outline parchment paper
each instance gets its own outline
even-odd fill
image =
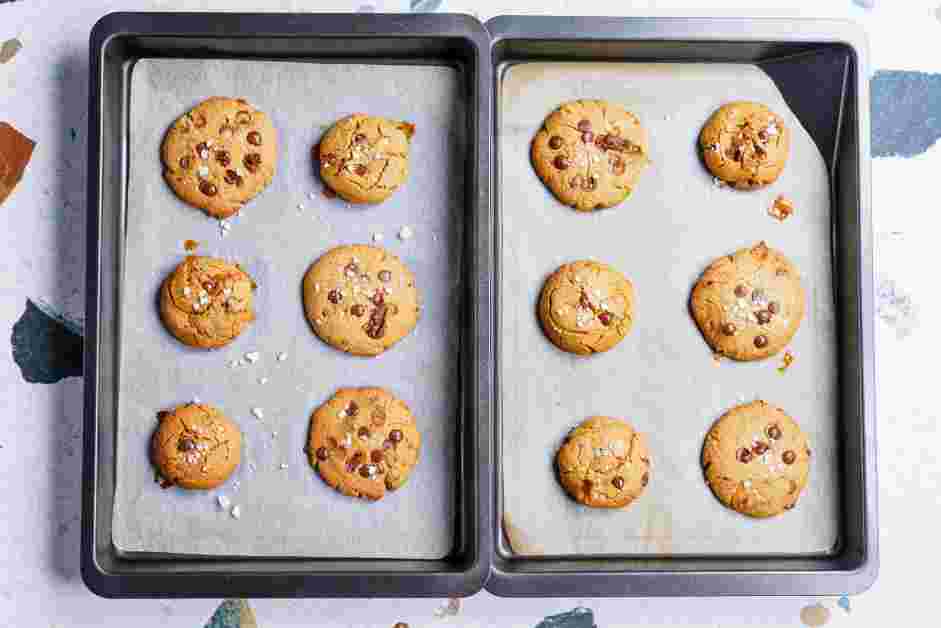
[[[839,497],[836,470],[837,403],[834,311],[829,243],[830,208],[826,168],[817,148],[765,73],[751,65],[667,64],[577,64],[534,63],[512,66],[504,75],[500,97],[500,142],[502,245],[501,271],[502,468],[503,508],[527,542],[512,549],[521,554],[811,554],[831,551],[837,542]],[[808,299],[807,315],[790,347],[797,360],[785,374],[778,373],[781,357],[754,363],[714,362],[688,311],[689,290],[710,260],[763,240],[785,252],[800,268]],[[632,196],[617,208],[585,215],[559,204],[538,179],[529,160],[530,141],[546,116],[561,103],[575,98],[599,98],[620,102],[637,115],[650,133],[651,163]],[[732,406],[760,397],[785,408],[808,434],[813,454],[809,484],[795,509],[771,520],[753,520],[722,507],[705,485],[699,462],[703,437],[715,419]],[[542,335],[534,309],[544,279],[563,262],[591,257],[611,264],[633,281],[636,298],[635,324],[629,336],[610,352],[585,359],[560,352]],[[583,507],[567,497],[555,479],[552,459],[568,429],[594,414],[626,418],[647,435],[653,455],[651,481],[644,495],[627,509],[610,511]],[[697,156],[696,144],[702,124],[719,105],[735,98],[764,102],[785,118],[793,133],[790,159],[780,179],[770,188],[750,193],[717,188]],[[766,213],[778,193],[793,200],[796,214],[781,224]]]
[[[460,247],[463,213],[464,107],[459,70],[447,67],[371,66],[336,63],[144,60],[133,69],[126,262],[122,311],[120,410],[113,540],[119,551],[205,555],[440,558],[450,552],[454,537],[460,287]],[[279,163],[274,182],[235,219],[229,236],[221,240],[219,224],[178,200],[161,178],[159,147],[168,125],[197,102],[214,94],[244,97],[271,115],[279,134]],[[314,336],[303,314],[300,282],[310,263],[331,247],[345,243],[368,243],[375,232],[385,235],[381,244],[400,256],[416,275],[424,310],[415,331],[382,356],[372,359],[354,358],[329,347]],[[342,386],[386,386],[410,405],[422,435],[421,458],[407,485],[376,504],[345,497],[328,488],[309,466],[304,451],[311,412]],[[159,283],[183,258],[186,238],[203,242],[197,252],[239,260],[257,281],[256,322],[227,348],[209,352],[185,348],[163,329],[156,306]],[[334,120],[353,112],[371,112],[416,123],[409,180],[387,202],[375,207],[356,207],[325,197],[312,169],[311,148]],[[216,405],[241,426],[244,438],[241,466],[222,488],[208,492],[159,489],[148,459],[148,440],[156,425],[155,412],[196,397]],[[217,506],[218,494],[241,506],[239,521]],[[262,353],[258,363],[231,368],[229,363],[254,350]],[[395,236],[402,226],[410,226],[415,236],[404,242]],[[253,417],[252,407],[263,408],[263,420]]]

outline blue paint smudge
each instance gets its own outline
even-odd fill
[[[411,0],[410,7],[412,12],[432,12],[438,9],[442,5],[442,0]]]
[[[241,624],[241,613],[243,601],[234,599],[227,599],[222,602],[209,620],[203,628],[239,628]]]
[[[847,613],[851,613],[850,598],[846,595],[844,595],[839,598],[838,602],[838,606],[843,609]]]
[[[13,358],[20,369],[24,380],[30,383],[52,384],[68,377],[80,377],[82,373],[83,341],[81,327],[75,322],[56,314],[44,304],[37,305],[34,301],[27,299],[25,311],[12,328],[11,339]]]
[[[941,137],[941,75],[908,71],[877,71],[871,81],[872,153],[874,157],[896,156],[909,157],[925,152]]]
[[[570,611],[545,617],[535,628],[595,628],[592,610],[580,607],[577,607]]]

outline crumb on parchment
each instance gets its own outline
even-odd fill
[[[779,372],[783,374],[793,363],[795,361],[795,357],[790,350],[786,350],[782,358],[782,365],[778,369]]]
[[[768,211],[769,215],[782,222],[792,215],[794,212],[794,207],[792,202],[781,194],[774,201]]]

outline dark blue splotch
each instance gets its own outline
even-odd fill
[[[24,313],[13,327],[11,337],[13,357],[27,382],[49,384],[57,382],[67,377],[80,377],[82,373],[82,349],[83,339],[80,331],[66,320],[47,313],[28,298]]]
[[[594,628],[595,625],[592,611],[589,609],[578,607],[570,611],[545,617],[535,628]]]
[[[204,628],[257,628],[257,624],[255,620],[253,611],[245,600],[233,599],[226,599],[221,603],[207,623],[205,624]]]
[[[925,152],[941,137],[941,75],[908,71],[877,71],[871,81],[872,153],[874,157],[898,156],[909,157]]]

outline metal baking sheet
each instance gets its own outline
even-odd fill
[[[501,231],[500,275],[501,479],[503,513],[510,521],[511,553],[550,556],[623,555],[667,556],[822,555],[835,551],[839,538],[838,411],[836,321],[832,279],[830,188],[824,159],[770,78],[756,66],[747,64],[528,62],[507,67],[498,85]],[[710,260],[761,240],[785,252],[800,268],[808,302],[806,316],[790,347],[797,360],[784,374],[778,372],[781,356],[752,364],[723,361],[717,366],[688,312],[688,293]],[[578,98],[601,98],[622,104],[637,115],[650,133],[651,163],[631,197],[618,207],[585,215],[556,202],[536,176],[529,160],[530,142],[543,120],[559,103]],[[784,407],[806,430],[814,453],[809,483],[794,511],[765,521],[746,518],[723,507],[705,485],[699,463],[702,440],[711,423],[732,406],[759,397]],[[623,272],[634,284],[636,299],[635,326],[623,343],[606,353],[583,359],[558,351],[543,335],[533,310],[544,279],[562,263],[584,258],[606,261]],[[568,429],[594,413],[626,418],[648,437],[653,456],[651,482],[644,495],[627,509],[611,511],[582,507],[566,496],[555,478],[551,460]],[[763,101],[784,117],[793,133],[791,157],[779,181],[764,190],[744,193],[717,187],[697,156],[696,141],[703,122],[722,103],[737,99]],[[766,213],[778,193],[794,201],[795,215],[781,224]]]
[[[335,62],[145,59],[135,64],[131,78],[129,168],[120,341],[121,345],[113,541],[119,551],[134,554],[283,557],[404,558],[441,559],[455,544],[456,455],[460,416],[459,380],[462,230],[464,222],[464,161],[467,149],[465,100],[459,68],[430,65],[369,65]],[[234,218],[229,236],[222,238],[219,224],[177,199],[162,180],[158,149],[169,124],[199,101],[214,94],[246,98],[271,116],[279,135],[279,163],[273,184]],[[333,350],[314,336],[303,315],[300,288],[304,272],[325,250],[343,243],[370,243],[375,233],[385,236],[380,244],[402,258],[416,275],[423,300],[422,316],[414,332],[377,359],[362,359]],[[375,385],[389,388],[412,408],[423,438],[421,458],[406,487],[373,504],[345,497],[329,488],[308,465],[304,451],[310,413],[340,386]],[[162,328],[155,302],[160,282],[184,257],[183,240],[201,241],[198,253],[239,260],[257,281],[256,322],[227,348],[209,352],[185,348]],[[380,206],[358,207],[325,197],[311,165],[311,148],[334,120],[360,110],[415,123],[409,181]],[[196,398],[216,405],[240,425],[244,436],[241,467],[221,488],[206,492],[163,490],[155,483],[147,449],[156,411]],[[216,504],[220,494],[241,507],[238,521]],[[257,363],[233,367],[229,364],[256,350],[262,355]],[[406,241],[395,236],[407,225],[415,235]],[[252,416],[254,406],[263,409],[263,420]]]

